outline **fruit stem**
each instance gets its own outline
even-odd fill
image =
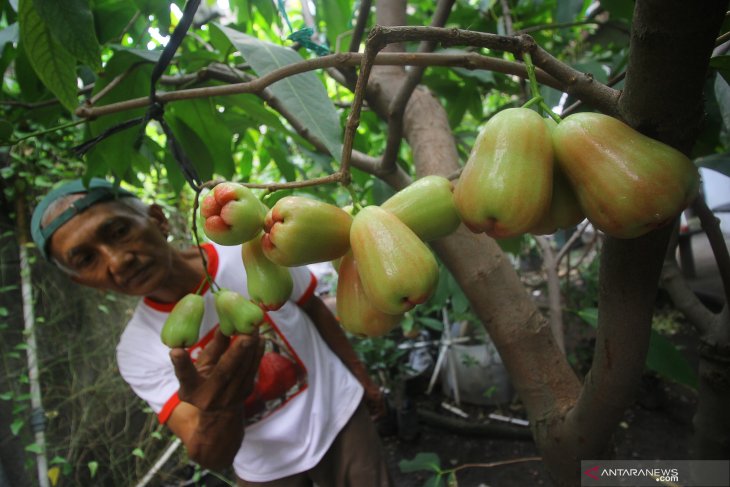
[[[532,61],[531,55],[526,51],[523,56],[523,57],[527,72],[530,86],[530,90],[533,98],[526,103],[523,107],[528,107],[538,102],[539,109],[538,111],[542,116],[545,111],[545,113],[558,123],[560,123],[561,119],[545,102],[540,93],[535,71],[535,67]],[[540,100],[535,101],[538,97]]]
[[[352,216],[356,215],[362,208],[362,207],[359,202],[359,200],[354,190],[350,184],[346,185],[343,187],[347,190],[350,195],[353,207],[353,209]]]
[[[542,102],[543,100],[542,96],[536,96],[528,100],[523,106],[522,104],[522,108],[528,108],[534,104]]]

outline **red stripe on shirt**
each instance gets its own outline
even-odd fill
[[[296,302],[297,305],[301,306],[305,304],[314,294],[317,284],[317,279],[315,275],[310,272],[310,282],[307,288],[300,298]]]

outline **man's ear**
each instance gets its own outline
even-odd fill
[[[170,229],[170,225],[168,220],[162,208],[158,205],[153,203],[149,205],[148,210],[148,216],[157,222],[160,229],[166,237],[169,235]]]

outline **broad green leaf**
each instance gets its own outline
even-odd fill
[[[78,105],[75,67],[76,63],[75,58],[64,48],[55,41],[48,27],[34,9],[32,0],[20,0],[19,7],[20,39],[31,66],[44,84],[58,99],[64,107],[72,112]]]
[[[670,340],[654,330],[652,330],[649,348],[646,360],[647,367],[662,376],[666,378],[691,387],[697,389],[697,377],[693,368],[686,359]]]
[[[288,181],[294,181],[296,178],[296,167],[289,159],[290,154],[284,142],[277,137],[266,137],[264,140],[264,152],[273,160],[283,177]]]
[[[53,98],[53,94],[49,91],[33,69],[23,47],[23,43],[20,41],[14,63],[16,80],[20,89],[20,97],[23,101],[30,102],[37,102]],[[44,116],[44,110],[32,110],[23,114],[28,119],[36,121]],[[66,110],[58,105],[51,105],[47,108],[53,108],[58,115]]]
[[[132,19],[138,14],[138,10],[134,2],[115,0],[95,0],[93,12],[97,36],[98,40],[101,44],[105,44],[111,41],[120,42],[121,38]]]
[[[134,3],[141,12],[146,15],[152,15],[156,18],[162,35],[167,35],[170,30],[170,2],[167,0],[134,0]]]
[[[114,54],[120,59],[125,55],[122,53],[139,58],[138,60],[146,61],[150,63],[156,63],[159,59],[162,53],[162,50],[152,50],[131,48],[120,46],[113,46],[113,49],[118,53]],[[106,69],[105,72],[109,72]]]
[[[87,175],[102,175],[110,172],[119,177],[123,177],[135,163],[135,159],[144,157],[135,149],[135,145],[141,133],[141,126],[137,125],[112,135],[100,142],[86,155],[86,159],[88,168]],[[150,77],[152,68],[152,64],[140,65],[136,64],[139,59],[125,51],[115,53],[105,68],[109,75],[102,78],[95,84],[94,93],[97,93],[115,79],[116,75],[128,71],[127,75],[108,93],[97,104],[101,106],[137,97],[149,96]],[[97,118],[88,124],[89,136],[94,137],[121,123],[134,118],[142,116],[145,112],[144,108],[116,113]]]
[[[191,100],[181,101],[168,105],[167,113],[173,115],[181,121],[191,130],[195,133],[209,154],[210,163],[213,171],[222,177],[228,179],[233,175],[234,171],[231,149],[232,131],[222,122],[220,114],[210,98]]]
[[[342,149],[342,132],[338,114],[324,86],[314,73],[306,72],[294,76],[290,76],[275,83],[269,87],[271,91],[294,117],[326,146],[333,158],[340,162]],[[299,54],[287,48],[263,41],[226,27],[217,25],[239,51],[260,77],[261,76],[288,65],[304,61]]]
[[[195,168],[200,178],[204,181],[212,179],[215,169],[216,162],[210,148],[187,123],[170,112],[166,113],[166,121],[172,129],[177,141],[180,145],[188,158]],[[228,177],[221,174],[222,177]]]
[[[260,125],[265,125],[271,128],[283,131],[287,130],[276,113],[266,108],[262,100],[256,96],[251,94],[243,94],[229,97],[228,103],[241,111]]]
[[[696,166],[714,170],[726,176],[730,177],[730,153],[725,153],[723,154],[715,154],[698,158],[694,162]]]
[[[340,45],[337,46],[338,37],[345,32],[352,29],[352,22],[354,22],[353,2],[350,0],[322,0],[318,3],[317,14],[318,20],[324,21],[326,27],[325,32],[331,51],[335,51],[338,47],[339,52],[347,51],[351,40],[351,35],[343,35],[340,40]]]
[[[571,22],[577,19],[583,8],[583,0],[565,0],[557,2],[557,9],[556,22],[561,23]]]
[[[77,59],[95,70],[101,69],[100,48],[95,31],[93,17],[87,0],[32,0],[38,14],[48,28],[55,40]]]
[[[437,454],[432,452],[420,452],[413,459],[409,460],[404,459],[399,462],[399,469],[404,473],[409,473],[424,470],[439,472],[441,471],[440,460]]]

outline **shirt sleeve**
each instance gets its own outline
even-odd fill
[[[135,333],[124,333],[117,347],[117,361],[120,373],[123,378],[129,385],[137,396],[144,400],[157,415],[160,422],[164,423],[178,403],[177,394],[179,383],[175,374],[173,365],[169,357],[169,351],[153,333],[148,333],[144,330],[135,329]]]
[[[293,281],[293,288],[291,296],[291,300],[296,302],[300,306],[304,304],[312,297],[317,286],[317,281],[316,277],[306,266],[289,268]]]

